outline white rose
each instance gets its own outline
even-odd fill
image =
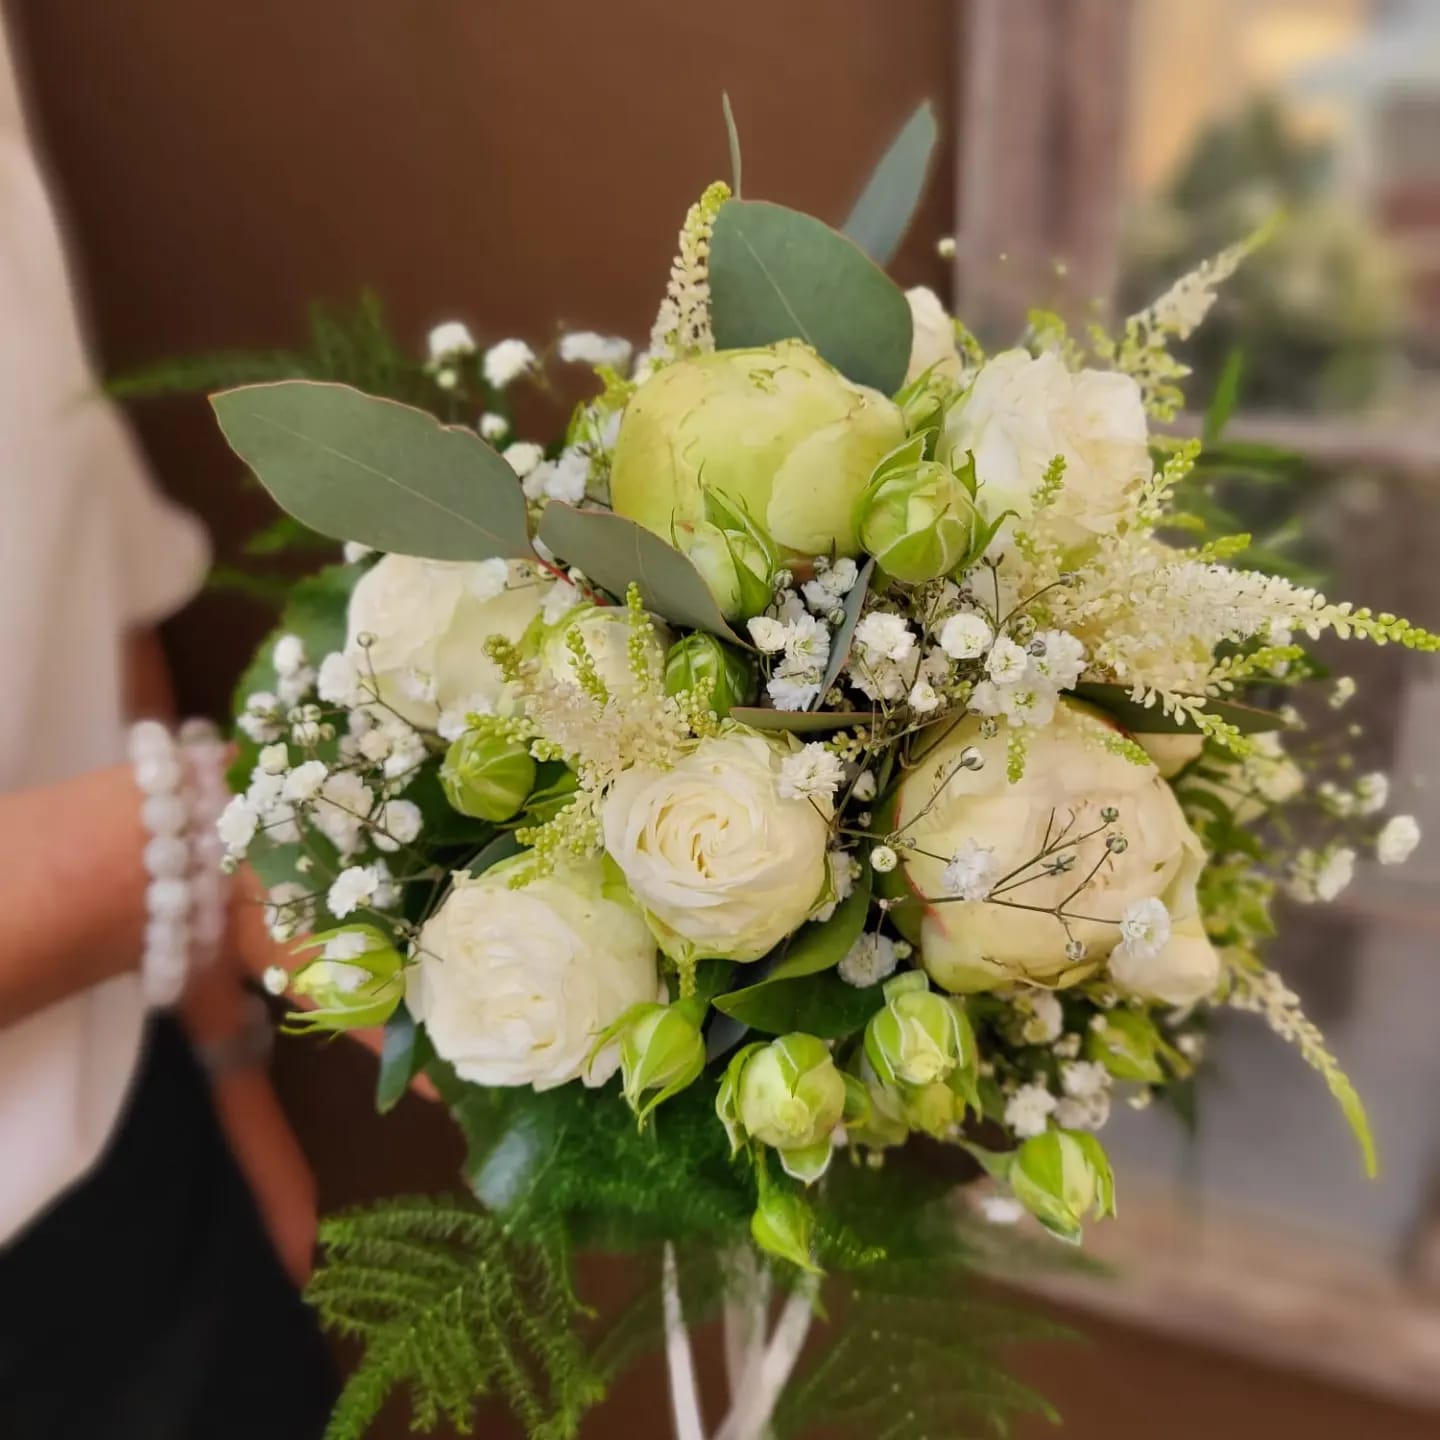
[[[991,989],[1020,980],[1061,985],[1090,973],[1120,943],[1119,921],[1132,903],[1151,898],[1162,900],[1172,921],[1173,936],[1154,959],[1117,978],[1135,992],[1182,1003],[1214,988],[1219,976],[1219,960],[1198,926],[1195,886],[1206,856],[1168,785],[1153,766],[1133,763],[1102,748],[1110,723],[1072,702],[1062,702],[1051,725],[1032,735],[1022,779],[1012,785],[1006,775],[1006,735],[985,740],[974,718],[950,730],[901,785],[893,824],[916,848],[902,850],[909,889],[932,900],[947,894],[942,878],[946,859],[968,840],[991,851],[997,879],[1027,866],[1063,826],[1075,837],[1103,827],[1101,812],[1112,806],[1119,814],[1109,829],[1127,841],[1120,853],[1106,853],[1103,832],[1074,847],[1075,862],[1068,872],[1051,876],[1036,867],[1021,873],[1036,876],[1001,896],[1037,910],[984,901],[905,906],[898,914],[919,942],[924,966],[941,986],[958,993]],[[1066,958],[1066,932],[1046,908],[1058,905],[1104,856],[1096,875],[1067,906],[1072,918],[1070,933],[1087,947],[1083,961]],[[959,766],[959,755],[968,746],[975,746],[985,762],[978,770]],[[929,804],[943,778],[941,794]]]
[[[1203,735],[1187,732],[1152,732],[1135,734],[1134,738],[1156,766],[1162,776],[1168,779],[1174,776],[1200,756],[1204,748],[1205,741]]]
[[[541,656],[547,670],[560,681],[573,682],[576,678],[575,657],[569,647],[568,637],[574,630],[580,634],[597,672],[612,696],[623,697],[634,694],[635,686],[629,663],[629,644],[631,633],[628,608],[583,604],[568,611],[547,633],[542,643]],[[657,665],[662,667],[669,642],[669,630],[652,620],[651,639],[647,646]]]
[[[599,860],[577,864],[512,889],[511,880],[534,865],[524,853],[475,877],[458,874],[444,901],[418,935],[415,964],[407,970],[407,1006],[426,1031],[439,1056],[453,1065],[460,1078],[486,1086],[532,1085],[539,1091],[579,1078],[592,1087],[603,1084],[619,1066],[618,1044],[605,1048],[587,1065],[596,1036],[635,1004],[656,1000],[658,983],[655,942],[623,887],[606,885]]]
[[[956,343],[955,323],[936,294],[927,287],[915,287],[905,292],[912,319],[912,346],[906,377],[907,385],[933,367],[936,374],[959,381],[963,375],[963,365]]]
[[[639,766],[622,774],[606,798],[602,817],[606,850],[619,866],[667,951],[748,961],[760,958],[807,918],[826,887],[829,801],[780,797],[781,764],[793,745],[738,730],[702,740],[668,772]]]
[[[1018,348],[996,355],[981,367],[970,390],[947,412],[942,448],[949,455],[974,454],[981,504],[991,518],[1010,508],[1024,521],[1032,514],[1032,495],[1057,453],[1066,461],[1063,488],[1046,514],[1046,529],[1065,545],[1079,545],[1111,530],[1124,511],[1136,484],[1151,473],[1146,418],[1138,385],[1125,374],[1087,369],[1072,373],[1054,352],[1033,357]]]
[[[415,725],[433,730],[441,712],[459,703],[499,702],[505,685],[499,670],[485,653],[484,642],[492,635],[518,642],[539,614],[552,583],[521,561],[440,562],[390,553],[379,560],[357,583],[349,604],[346,652],[357,668],[362,689],[378,688],[380,700]],[[358,643],[363,635],[371,640],[367,650]]]

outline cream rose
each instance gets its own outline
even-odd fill
[[[803,922],[820,899],[827,880],[828,803],[780,797],[780,768],[789,743],[738,730],[701,741],[669,771],[637,767],[621,775],[605,801],[602,818],[606,850],[618,865],[668,953],[749,961],[758,959]]]
[[[912,346],[906,377],[907,385],[932,368],[934,373],[958,381],[963,378],[964,367],[956,343],[955,322],[935,292],[926,287],[915,287],[905,292],[912,319]]]
[[[1126,966],[1115,978],[1135,992],[1180,1004],[1210,992],[1219,978],[1219,961],[1199,925],[1195,887],[1206,856],[1169,787],[1152,764],[1137,765],[1102,748],[1111,725],[1080,705],[1063,701],[1051,725],[1033,734],[1022,779],[1012,785],[1006,775],[1006,737],[983,738],[978,720],[964,721],[931,750],[900,787],[893,824],[915,847],[901,850],[908,887],[929,901],[945,898],[947,857],[962,856],[971,872],[982,854],[989,885],[1029,864],[1063,826],[1075,837],[1103,827],[1102,813],[1112,807],[1118,814],[1109,831],[1124,837],[1124,849],[1107,853],[1103,834],[1074,846],[1074,867],[1053,877],[1037,866],[1020,873],[1036,875],[1002,897],[1040,910],[1021,909],[984,899],[902,906],[897,914],[919,942],[924,966],[940,986],[957,993],[991,989],[1020,980],[1062,985],[1091,973],[1120,943],[1119,921],[1134,902],[1159,898],[1170,914],[1172,937],[1154,958]],[[1047,908],[1058,904],[1078,886],[1098,860],[1100,869],[1069,905],[1071,934],[1087,947],[1083,960],[1066,957],[1067,934]],[[976,747],[985,763],[977,770],[959,766],[959,756],[967,746]]]
[[[1034,358],[1018,348],[997,355],[982,365],[969,391],[947,412],[939,459],[974,452],[981,505],[992,518],[1008,508],[1024,520],[1033,513],[1032,495],[1057,453],[1065,458],[1064,488],[1046,514],[1046,529],[1064,544],[1079,545],[1111,530],[1123,511],[1135,485],[1151,473],[1146,418],[1138,385],[1126,374],[1088,369],[1073,372],[1051,351]]]
[[[483,647],[492,635],[518,642],[537,617],[552,585],[534,567],[518,561],[440,562],[393,554],[382,557],[357,583],[349,604],[346,652],[360,674],[362,686],[369,684],[372,670],[381,701],[420,728],[434,728],[443,711],[467,705],[495,706],[501,699],[505,682]]]
[[[634,1005],[657,999],[658,975],[655,942],[637,909],[620,886],[606,886],[599,860],[576,864],[513,888],[511,882],[534,864],[524,853],[477,876],[458,875],[441,906],[419,932],[415,962],[407,971],[407,1007],[426,1030],[439,1056],[453,1065],[460,1078],[487,1086],[533,1085],[539,1091],[579,1078],[591,1087],[605,1083],[619,1066],[619,1043],[608,1046],[586,1064],[597,1035]]]

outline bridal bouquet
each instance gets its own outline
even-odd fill
[[[564,335],[553,357],[511,338],[481,350],[460,323],[431,335],[435,383],[491,397],[475,427],[312,380],[244,386],[213,397],[226,438],[292,517],[346,543],[346,562],[303,582],[241,687],[236,792],[220,828],[233,864],[247,857],[268,887],[273,933],[298,942],[296,1029],[385,1028],[381,1108],[423,1070],[450,1105],[470,1144],[465,1200],[410,1199],[330,1221],[315,1302],[367,1348],[331,1433],[359,1435],[392,1385],[410,1385],[417,1425],[468,1421],[477,1394],[500,1391],[532,1435],[565,1437],[635,1351],[664,1339],[679,1435],[704,1435],[687,1326],[723,1312],[732,1408],[716,1435],[804,1434],[815,1423],[913,1440],[1043,1405],[998,1368],[994,1349],[1026,1331],[962,1285],[983,1244],[949,1193],[963,1172],[997,1221],[1028,1214],[1064,1241],[1116,1206],[1101,1133],[1117,1094],[1141,1104],[1194,1074],[1215,1006],[1257,1011],[1321,1073],[1374,1163],[1361,1104],[1289,987],[1261,958],[1276,895],[1333,900],[1365,848],[1392,864],[1415,848],[1414,820],[1382,817],[1388,786],[1311,746],[1290,696],[1324,675],[1306,643],[1327,632],[1433,651],[1435,636],[1246,565],[1246,536],[1210,534],[1188,505],[1200,444],[1167,436],[1185,370],[1166,348],[1192,332],[1249,246],[1224,252],[1111,334],[1038,313],[1020,346],[988,355],[928,290],[902,293],[883,272],[919,192],[934,128],[927,107],[900,134],[843,229],[740,192],[717,182],[690,209],[648,349],[590,334]],[[599,387],[553,446],[516,438],[503,398],[553,360],[593,364]],[[658,1281],[607,1331],[575,1296],[569,1256],[581,1247],[654,1256]],[[832,1335],[808,1370],[797,1363],[822,1274],[845,1277]]]

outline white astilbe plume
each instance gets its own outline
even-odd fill
[[[731,192],[724,182],[714,182],[688,212],[679,236],[678,254],[672,264],[667,291],[652,328],[649,357],[654,366],[687,356],[714,351],[714,341],[710,323],[708,265],[710,238],[716,214]]]

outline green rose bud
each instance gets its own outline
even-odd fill
[[[972,1069],[976,1055],[975,1037],[960,1002],[930,990],[928,978],[920,971],[908,971],[887,981],[884,987],[885,1007],[870,1018],[865,1034],[865,1052],[877,1075],[886,1083],[908,1086],[925,1086],[948,1081],[954,1071]]]
[[[922,583],[953,571],[968,556],[975,536],[977,516],[973,492],[973,461],[964,474],[923,458],[924,436],[915,436],[880,462],[856,505],[856,521],[862,545],[890,575],[906,583]]]
[[[643,384],[627,404],[618,438],[611,480],[611,501],[615,511],[669,540],[683,528],[712,519],[705,493],[719,494],[791,555],[857,555],[860,545],[854,522],[854,506],[877,462],[904,438],[903,421],[894,403],[876,392],[853,385],[797,339],[759,348],[721,351],[665,366]]]
[[[771,1187],[764,1194],[752,1216],[751,1231],[753,1239],[762,1250],[812,1273],[820,1273],[812,1258],[814,1226],[814,1214],[801,1196]]]
[[[403,959],[386,933],[369,924],[354,924],[315,934],[298,948],[321,952],[297,970],[291,978],[289,990],[314,1006],[291,1014],[286,1020],[285,1029],[297,1032],[346,1030],[382,1026],[394,1011],[404,992]]]
[[[1165,1044],[1151,1018],[1139,1012],[1117,1008],[1104,1016],[1104,1028],[1088,1033],[1085,1048],[1086,1059],[1101,1063],[1115,1078],[1151,1084],[1162,1083],[1166,1077],[1158,1057]]]
[[[691,1084],[701,1074],[706,1060],[705,1043],[700,1026],[704,1016],[704,1005],[684,1001],[669,1005],[654,1003],[635,1007],[601,1038],[603,1042],[619,1033],[624,1097],[643,1126],[652,1110]],[[642,1105],[643,1096],[653,1091],[652,1097]]]
[[[526,745],[497,735],[471,731],[460,736],[450,745],[440,770],[440,781],[450,805],[461,814],[493,822],[501,822],[514,816],[525,802],[535,782],[535,763]]]
[[[845,1115],[848,1088],[823,1042],[808,1034],[792,1033],[770,1043],[746,1046],[731,1060],[717,1096],[717,1111],[736,1150],[747,1137],[776,1150],[786,1172],[808,1184],[818,1179],[828,1167],[831,1155],[830,1135]]]
[[[761,613],[773,597],[772,558],[761,543],[748,534],[703,521],[692,525],[676,527],[675,541],[700,573],[726,618],[733,621]]]
[[[1072,1243],[1080,1239],[1083,1220],[1091,1213],[1098,1219],[1115,1213],[1112,1169],[1103,1149],[1092,1133],[1052,1129],[1026,1140],[1014,1154],[1007,1177],[1014,1196],[1053,1234]]]
[[[665,693],[672,695],[695,688],[701,680],[711,680],[710,707],[718,717],[724,718],[733,707],[752,703],[758,686],[754,662],[740,651],[703,632],[694,632],[672,646],[666,658],[665,671]]]

